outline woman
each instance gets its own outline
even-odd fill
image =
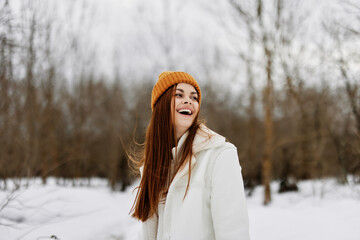
[[[141,180],[132,210],[132,216],[142,221],[142,239],[168,239],[181,240],[202,239],[207,240],[216,239],[221,240],[230,239],[249,240],[248,220],[242,176],[236,148],[223,137],[208,128],[198,120],[201,100],[201,90],[195,79],[191,75],[184,72],[163,72],[153,89],[151,98],[152,116],[146,133],[145,148],[140,164]]]

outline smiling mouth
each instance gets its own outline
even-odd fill
[[[189,115],[187,116],[192,115],[192,111],[188,109],[184,109],[177,111],[177,112],[183,115]]]

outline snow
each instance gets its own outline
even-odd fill
[[[252,239],[301,240],[320,240],[324,239],[329,240],[334,240],[338,239],[347,240],[360,240],[360,186],[354,186],[350,185],[346,186],[339,185],[333,180],[327,180],[325,181],[308,181],[300,183],[300,191],[296,192],[281,194],[273,192],[271,205],[266,207],[261,204],[263,191],[261,186],[254,191],[254,196],[248,199],[248,204],[250,223],[250,230]],[[276,190],[277,183],[273,183],[272,189]]]
[[[9,191],[0,191],[0,205],[1,207],[8,196],[14,197],[5,208],[0,211],[0,240],[6,240],[21,239],[25,240],[42,239],[81,240],[132,240],[137,238],[140,227],[140,223],[129,216],[129,212],[136,192],[132,191],[138,182],[136,182],[124,193],[110,191],[105,180],[93,178],[89,184],[83,182],[82,186],[58,186],[55,179],[50,179],[46,185],[42,185],[39,179],[33,180],[28,188],[21,188],[12,195]],[[345,185],[340,185],[332,179],[299,182],[299,192],[277,194],[278,182],[272,182],[272,203],[268,206],[262,206],[263,187],[257,187],[247,200],[250,222],[250,232],[252,240],[325,240],[360,240],[360,185],[351,184]]]

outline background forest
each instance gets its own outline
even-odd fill
[[[176,70],[189,72],[198,80],[203,92],[202,117],[210,128],[225,136],[237,146],[246,187],[250,189],[259,184],[266,185],[264,204],[270,202],[270,180],[281,180],[285,189],[298,180],[334,177],[346,184],[348,175],[352,175],[360,182],[360,7],[359,1],[288,1],[282,0],[260,1],[173,1],[159,0],[150,2],[142,1],[52,1],[30,0],[18,1],[0,0],[0,168],[1,188],[6,189],[9,181],[40,177],[45,184],[49,177],[55,177],[58,184],[72,183],[85,184],[93,177],[107,178],[113,190],[125,190],[137,176],[131,172],[126,153],[134,146],[134,141],[143,142],[146,128],[151,115],[150,100],[151,89],[161,71]]]

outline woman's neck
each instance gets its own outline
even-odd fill
[[[179,142],[180,138],[184,135],[187,130],[188,129],[183,129],[181,130],[177,130],[176,132],[177,142]]]

